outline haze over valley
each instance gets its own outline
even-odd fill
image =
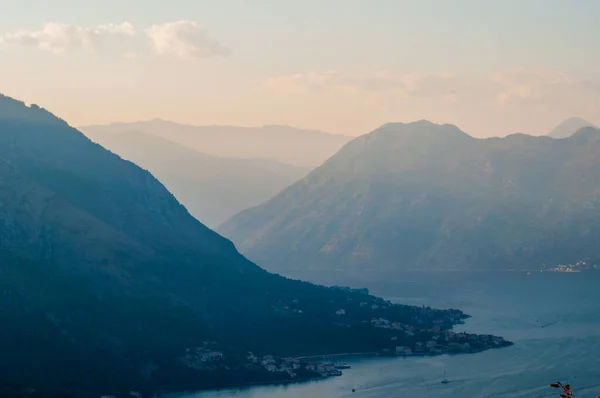
[[[519,398],[600,396],[600,293],[600,54],[597,49],[599,1],[400,0],[356,1],[129,0],[0,0],[0,398],[417,398]]]
[[[155,135],[132,131],[115,133],[86,133],[89,138],[124,158],[137,164],[153,173],[187,208],[195,217],[213,229],[240,211],[260,204],[270,198],[308,173],[310,169],[306,167],[284,164],[273,160],[246,158],[228,158],[208,155]]]
[[[85,134],[99,140],[107,139],[112,134],[137,132],[155,136],[184,145],[199,152],[218,157],[271,160],[286,164],[307,168],[316,167],[325,161],[353,137],[285,126],[269,125],[255,128],[228,126],[196,126],[186,125],[160,120],[153,120],[145,122],[125,123],[115,123],[103,126],[84,126],[80,128]],[[144,146],[140,144],[142,151]]]

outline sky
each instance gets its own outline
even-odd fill
[[[600,23],[600,1],[594,0],[173,0],[0,0],[0,93],[42,106],[76,126],[158,118],[196,125],[220,124],[249,126],[283,124],[349,135],[364,134],[387,122],[408,122],[421,119],[454,124],[475,137],[501,136],[513,133],[544,134],[567,117],[578,116],[600,126]]]

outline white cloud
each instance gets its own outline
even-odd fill
[[[600,97],[600,74],[543,70],[541,71],[507,71],[478,75],[439,73],[397,73],[386,71],[363,75],[348,74],[336,71],[297,73],[269,78],[263,82],[263,86],[272,92],[293,96],[302,96],[315,94],[324,95],[356,95],[362,97],[369,103],[379,103],[379,100],[410,101],[439,99],[454,103],[467,99],[471,101],[485,101],[496,106],[505,106],[522,103],[572,101],[576,98],[583,102]]]
[[[436,96],[443,97],[450,101],[454,102],[458,100],[458,92],[469,84],[466,80],[459,76],[444,73],[434,74],[400,73],[394,73],[387,71],[377,72],[370,75],[354,75],[333,71],[326,72],[311,72],[280,76],[268,79],[264,83],[266,88],[275,92],[292,95],[306,95],[311,93],[330,94],[352,94],[376,96],[381,95],[392,96],[398,99],[406,99],[418,97],[431,97]]]
[[[72,25],[49,22],[44,25],[41,30],[19,30],[0,35],[0,45],[28,46],[55,53],[62,53],[76,50],[95,51],[102,47],[106,40],[110,38],[133,36],[136,34],[134,27],[129,22],[124,22],[120,24],[107,24],[94,27],[84,27]]]
[[[491,81],[498,86],[497,101],[502,106],[526,102],[547,101],[572,101],[576,99],[587,101],[600,97],[600,74],[596,73],[568,72],[560,71],[510,71],[492,75]]]
[[[171,22],[159,25],[153,25],[145,30],[146,35],[152,40],[156,54],[159,55],[174,55],[185,59],[204,58],[221,55],[228,55],[230,51],[202,30],[196,22],[192,21],[183,20],[181,21]]]
[[[132,59],[140,57],[143,49],[132,47],[137,43],[139,48],[142,43],[134,41],[119,41],[113,40],[136,36],[137,32],[131,23],[125,22],[118,24],[111,23],[92,27],[87,27],[51,22],[47,22],[41,29],[33,30],[18,30],[0,34],[0,47],[13,46],[30,47],[45,51],[59,54],[74,51],[82,51],[95,52],[104,46],[113,45],[121,49],[124,59]],[[198,22],[183,20],[154,25],[142,30],[153,46],[154,52],[158,55],[170,55],[186,59],[201,58],[206,58],[219,55],[228,55],[230,51],[200,28]]]

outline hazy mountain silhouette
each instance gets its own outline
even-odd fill
[[[391,269],[436,268],[455,269],[536,268],[581,260],[600,260],[597,249],[600,234],[600,131],[588,127],[563,140],[517,134],[502,138],[474,139],[453,126],[422,121],[408,124],[388,124],[350,142],[335,155],[305,178],[262,205],[242,212],[224,224],[218,231],[233,240],[239,250],[268,269],[279,272],[308,268],[325,269]]]
[[[163,386],[215,387],[242,382],[271,380],[282,376],[243,365],[248,350],[263,354],[333,353],[377,350],[390,343],[390,336],[375,328],[364,328],[361,301],[384,303],[376,297],[290,280],[265,272],[238,253],[232,243],[198,222],[150,173],[108,151],[42,109],[0,95],[0,318],[2,322],[0,329],[0,385],[4,394],[7,388],[62,389],[58,396],[68,396],[65,391],[87,392],[136,389]],[[228,355],[227,367],[203,366],[194,369],[181,361],[187,349],[201,346],[209,340]],[[421,314],[431,328],[439,312],[417,308],[386,304],[377,315],[415,325]],[[357,328],[342,324],[334,311],[347,307],[346,322],[356,322]],[[294,305],[303,311],[294,313],[288,306]]]
[[[557,126],[546,135],[553,138],[566,138],[572,135],[579,130],[585,127],[597,127],[583,119],[579,117],[573,117],[564,121]]]
[[[200,152],[214,156],[236,158],[258,158],[275,160],[279,162],[304,167],[314,168],[331,156],[353,137],[325,133],[319,131],[307,130],[286,126],[269,125],[261,127],[205,126],[184,125],[158,119],[157,120],[129,123],[117,123],[101,126],[86,126],[79,128],[86,134],[110,133],[136,131],[158,136],[183,145]]]
[[[112,134],[100,133],[87,133],[88,137],[106,148],[148,170],[161,181],[192,214],[206,225],[214,229],[227,219],[245,209],[262,203],[307,174],[311,169],[289,165],[269,160],[224,158],[207,155],[154,135],[137,132],[125,132]]]

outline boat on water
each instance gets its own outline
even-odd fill
[[[336,362],[335,361],[334,365],[336,369],[350,369],[351,367],[348,363],[340,361]]]
[[[442,381],[440,382],[443,384],[448,384],[449,382],[449,381],[446,377],[446,371],[444,371],[444,377]]]

